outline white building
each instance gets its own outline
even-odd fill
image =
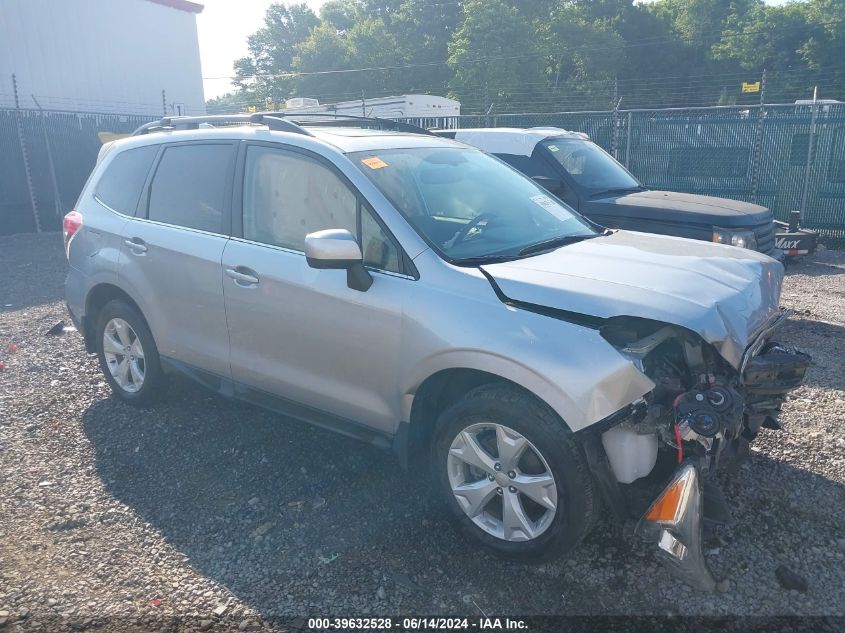
[[[166,106],[168,114],[205,114],[205,108],[196,19],[203,6],[187,0],[0,0],[0,107],[14,107],[12,74],[16,77],[21,108],[37,107],[32,94],[43,109],[110,113],[162,115]]]
[[[332,113],[345,115],[390,118],[417,117],[443,117],[460,115],[460,102],[444,97],[420,94],[411,94],[394,96],[355,100],[331,104],[317,104],[315,99],[296,98],[288,100],[285,111],[295,113]]]

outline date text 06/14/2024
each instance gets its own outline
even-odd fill
[[[421,617],[392,618],[388,617],[362,617],[344,618],[340,617],[328,618],[315,617],[309,618],[307,624],[309,629],[316,630],[354,630],[358,629],[373,630],[466,630],[524,630],[528,629],[526,621],[519,619],[491,617],[473,618]]]

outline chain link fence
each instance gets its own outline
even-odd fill
[[[127,134],[149,120],[150,116],[67,112],[29,109],[0,109],[0,220],[0,234],[54,230],[61,228],[61,218],[75,203],[84,184],[94,165],[102,143],[99,133]]]
[[[801,210],[803,226],[818,230],[830,245],[845,246],[845,104],[770,105],[693,108],[461,116],[435,119],[403,119],[409,123],[445,129],[484,127],[555,127],[582,132],[613,155],[646,185],[652,188],[716,196],[757,203],[771,208],[776,218],[787,221],[792,210]]]
[[[753,202],[770,207],[778,219],[787,220],[791,210],[802,210],[802,225],[820,231],[829,245],[845,245],[845,104],[704,107],[700,108],[477,115],[442,118],[404,119],[420,126],[445,128],[553,126],[584,133],[612,154],[649,187],[717,196]],[[62,215],[73,206],[96,160],[103,134],[126,134],[150,120],[149,116],[9,109],[0,109],[0,219],[0,234],[59,229]]]

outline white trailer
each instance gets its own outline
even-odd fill
[[[431,95],[414,94],[387,97],[367,98],[330,104],[309,104],[313,99],[294,98],[287,101],[285,112],[290,113],[323,113],[386,118],[421,117],[443,117],[460,115],[460,102],[449,98]]]

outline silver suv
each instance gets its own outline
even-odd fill
[[[617,517],[643,511],[639,528],[672,567],[698,587],[713,588],[701,552],[702,491],[724,510],[712,473],[743,458],[761,427],[775,427],[784,395],[802,381],[809,359],[769,340],[786,315],[778,306],[783,267],[766,255],[729,246],[605,229],[591,223],[519,172],[479,150],[393,122],[350,117],[259,115],[163,119],[105,147],[75,209],[64,218],[64,237],[70,266],[65,288],[69,311],[118,399],[145,406],[162,394],[168,371],[181,371],[214,390],[394,450],[402,462],[430,464],[434,483],[459,526],[501,556],[541,561],[571,550],[591,528],[602,500]],[[656,483],[651,502],[638,509],[628,488]]]

